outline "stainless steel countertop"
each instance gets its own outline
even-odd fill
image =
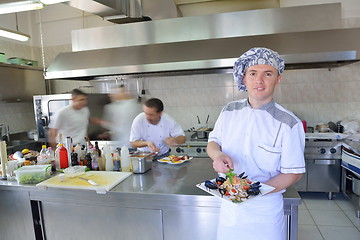
[[[355,151],[355,153],[360,155],[360,141],[354,141],[346,140],[342,140],[342,145],[348,149],[352,150],[354,153]]]
[[[209,179],[214,179],[217,175],[212,167],[212,161],[208,158],[195,158],[180,165],[172,165],[153,161],[152,169],[142,174],[133,174],[115,187],[110,191],[110,195],[125,194],[144,194],[148,197],[152,195],[157,197],[161,195],[171,197],[171,195],[200,196],[209,196],[209,194],[196,187],[195,185]],[[54,189],[44,190],[39,190],[33,185],[25,185],[19,184],[15,181],[6,181],[0,180],[0,189],[11,187],[14,189],[33,191],[35,195],[41,194],[41,192],[53,192],[71,191],[90,192],[92,191]],[[285,201],[289,204],[301,204],[301,198],[295,189],[291,187],[284,194]]]

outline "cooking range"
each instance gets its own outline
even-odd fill
[[[306,167],[306,173],[304,173],[302,179],[298,183],[294,184],[298,191],[315,192],[328,192],[328,198],[332,199],[333,192],[340,192],[341,172],[341,143],[336,134],[328,133],[315,133],[306,135],[305,148],[304,154]]]
[[[208,139],[208,135],[206,135],[199,137],[199,135],[195,132],[186,132],[186,134],[189,134],[187,138],[191,139],[183,144],[181,144],[170,148],[170,154],[175,155],[181,156],[182,155],[187,155],[192,157],[203,158],[207,158],[209,157],[206,151],[207,143]]]

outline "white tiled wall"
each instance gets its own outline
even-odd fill
[[[326,123],[330,121],[336,122],[351,117],[355,113],[360,111],[360,95],[358,92],[360,88],[360,63],[353,64],[331,69],[319,69],[287,70],[283,75],[283,81],[278,87],[275,93],[275,101],[296,114],[299,118],[307,121],[309,126],[314,126],[319,123]],[[238,91],[233,82],[232,74],[207,74],[201,75],[154,77],[144,79],[144,87],[146,90],[146,98],[156,97],[162,99],[165,105],[165,111],[175,118],[182,126],[185,130],[193,127],[197,127],[197,115],[204,124],[208,115],[210,115],[208,125],[209,127],[213,127],[217,117],[222,108],[227,102],[246,97],[246,93]],[[133,91],[136,84],[131,84]],[[133,80],[125,80],[130,82]]]
[[[33,102],[20,102],[16,103],[0,103],[0,124],[3,124],[5,126],[9,126],[10,132],[11,134],[16,133],[24,132],[35,129],[35,119],[33,106]],[[4,129],[3,132],[4,134]]]

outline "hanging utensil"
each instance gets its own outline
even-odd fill
[[[209,116],[208,114],[206,121],[206,126],[208,124]]]
[[[197,116],[198,122],[198,124],[201,124],[199,116]]]

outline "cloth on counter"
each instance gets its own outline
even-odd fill
[[[149,123],[146,119],[145,113],[140,113],[134,120],[132,124],[130,136],[130,141],[135,141],[139,140],[146,141],[150,141],[154,143],[156,147],[160,149],[159,154],[166,154],[169,150],[169,146],[165,144],[164,140],[169,137],[173,137],[175,138],[179,136],[186,136],[180,125],[172,118],[167,114],[163,112],[160,120],[158,124],[154,125]],[[149,147],[137,148],[142,151],[150,151]]]
[[[278,53],[270,49],[264,48],[252,48],[241,55],[235,63],[233,69],[233,74],[235,83],[240,91],[247,91],[243,79],[247,68],[256,65],[270,65],[274,67],[278,72],[280,76],[285,68],[284,60],[280,57]]]

